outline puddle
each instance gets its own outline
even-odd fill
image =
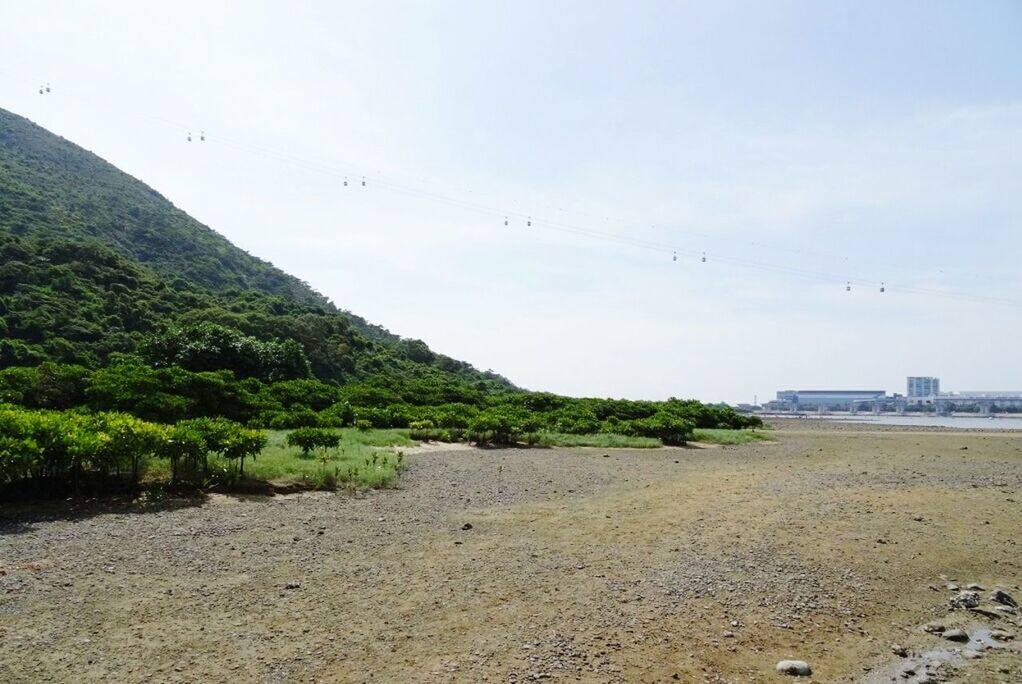
[[[982,653],[989,650],[1009,648],[1011,642],[1005,643],[992,638],[990,628],[977,628],[969,631],[970,639],[967,643],[956,643],[945,640],[938,635],[934,635],[935,640],[939,639],[943,645],[910,657],[900,659],[888,667],[873,671],[856,680],[856,684],[889,684],[892,680],[908,684],[920,684],[938,681],[937,675],[949,665],[956,666],[968,663],[967,653]],[[910,669],[914,674],[905,676]]]

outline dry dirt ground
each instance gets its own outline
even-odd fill
[[[313,493],[265,498],[212,497],[204,501],[180,501],[146,512],[110,505],[0,507],[0,681],[507,682],[546,681],[627,682],[766,682],[792,679],[773,671],[778,659],[801,658],[812,665],[813,677],[793,681],[875,682],[908,681],[1021,682],[1020,618],[988,601],[990,590],[1001,588],[1022,602],[1022,434],[808,429],[786,423],[774,443],[722,448],[643,450],[426,450],[412,457],[399,489],[362,495]],[[919,628],[934,620],[970,631],[989,626],[1016,635],[995,649],[965,648]],[[950,583],[983,585],[981,612],[948,609]],[[891,653],[895,642],[908,649],[908,658]]]

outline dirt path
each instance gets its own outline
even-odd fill
[[[987,616],[947,609],[949,581],[999,587],[1022,599],[1022,434],[811,431],[783,433],[779,443],[701,450],[429,450],[412,456],[400,490],[359,496],[314,493],[265,499],[221,497],[147,513],[85,509],[66,517],[43,510],[4,510],[0,532],[0,681],[528,682],[779,681],[773,664],[787,657],[810,661],[814,681],[889,681],[907,662],[890,652],[895,641],[915,653],[950,645],[918,628],[931,619],[966,628],[999,627],[1022,637],[1018,615]],[[958,657],[934,670],[936,681],[1022,682],[1022,654],[1010,642],[971,661]]]

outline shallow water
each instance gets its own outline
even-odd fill
[[[806,419],[889,425],[916,426],[925,427],[941,427],[965,429],[1015,430],[1022,430],[1022,417],[1009,417],[997,416],[992,418],[965,416],[888,416],[859,415],[855,416],[810,416]]]
[[[910,658],[900,659],[887,668],[873,671],[856,680],[857,684],[886,684],[892,681],[901,681],[910,684],[921,682],[934,681],[932,677],[939,667],[946,665],[959,666],[969,662],[963,654],[968,651],[979,653],[994,649],[1005,648],[1006,645],[993,639],[989,628],[977,628],[969,631],[970,639],[968,643],[941,642],[948,645],[928,650]],[[915,674],[906,676],[907,669],[913,670]],[[933,638],[942,639],[938,634]]]

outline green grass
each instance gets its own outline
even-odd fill
[[[268,444],[255,459],[246,459],[244,470],[246,480],[270,481],[296,484],[309,488],[329,490],[347,486],[363,488],[381,488],[393,485],[403,465],[403,457],[379,447],[398,446],[413,446],[418,443],[409,438],[407,430],[391,429],[379,429],[364,431],[353,429],[341,429],[341,443],[337,448],[315,451],[306,458],[299,449],[286,445],[287,430],[268,431]],[[145,478],[148,482],[165,482],[171,478],[168,462],[152,459],[147,464]],[[210,465],[212,470],[229,470],[233,467],[220,458],[211,458]]]
[[[624,448],[659,448],[664,446],[659,439],[643,437],[635,437],[611,433],[589,434],[583,435],[559,433],[540,433],[538,446],[577,447]]]
[[[254,460],[246,463],[246,476],[261,480],[291,482],[319,489],[332,489],[343,486],[379,488],[393,485],[403,464],[403,457],[376,447],[397,446],[411,446],[415,444],[403,430],[376,430],[362,431],[343,428],[341,444],[336,448],[315,450],[306,458],[299,449],[286,445],[287,431],[271,431],[268,435],[268,444]]]
[[[775,441],[774,437],[766,432],[753,430],[713,429],[694,429],[694,442],[725,445],[735,445],[746,444],[759,441]]]

